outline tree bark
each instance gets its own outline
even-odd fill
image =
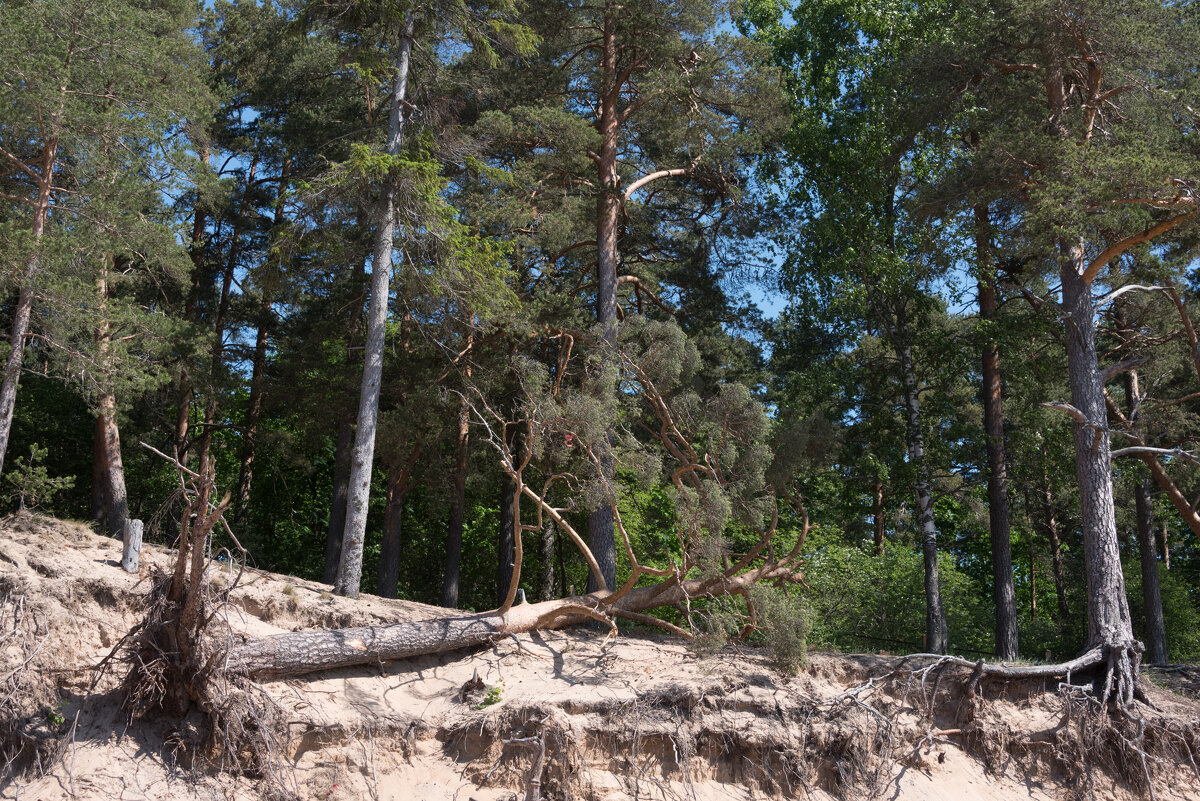
[[[258,427],[261,415],[268,334],[271,312],[269,300],[264,299],[260,311],[261,316],[257,329],[253,359],[250,391],[244,426],[244,444],[237,489],[235,517],[240,521],[244,520],[249,505],[253,479],[253,472],[256,453]]]
[[[599,116],[596,125],[602,141],[595,159],[600,189],[597,198],[596,220],[597,248],[597,280],[596,317],[603,330],[604,345],[609,349],[615,348],[617,341],[617,282],[619,219],[621,200],[620,178],[618,170],[618,138],[620,127],[618,104],[620,97],[617,69],[616,18],[611,6],[607,6],[603,18],[599,56],[603,79],[599,102]],[[613,513],[608,501],[601,501],[589,514],[589,546],[610,589],[616,586],[616,551]],[[610,429],[606,442],[600,446],[600,481],[614,481],[615,464],[612,452],[612,433]],[[604,355],[596,391],[608,395],[615,392],[614,362],[611,354]],[[590,593],[597,589],[595,578],[589,574],[586,587]]]
[[[143,520],[124,520],[123,536],[122,567],[127,573],[138,573],[144,527]]]
[[[554,566],[556,537],[556,531],[554,522],[547,518],[543,527],[540,552],[541,556],[541,569],[539,579],[539,600],[544,601],[551,600],[554,596],[555,574]]]
[[[402,537],[403,509],[408,488],[394,476],[390,476],[388,484],[386,507],[382,535],[377,593],[382,598],[396,598],[398,594]]]
[[[516,484],[509,475],[505,473],[501,482],[499,505],[499,533],[497,554],[496,594],[498,607],[503,604],[512,580],[515,552],[514,515],[513,500]]]
[[[1002,405],[1002,391],[999,362],[999,348],[995,341],[989,341],[982,347],[982,387],[985,439],[988,468],[987,484],[996,627],[995,634],[996,656],[1002,660],[1012,660],[1018,657],[1017,613],[1012,564],[1008,488]],[[996,318],[996,279],[991,250],[989,213],[986,205],[976,205],[974,209],[976,250],[979,273],[978,290],[980,317],[986,323],[994,323]]]
[[[465,488],[469,439],[469,407],[464,397],[460,408],[458,430],[455,449],[455,462],[452,481],[445,567],[441,599],[441,606],[449,608],[457,608],[459,599],[462,541],[465,513]]]
[[[1043,448],[1041,467],[1041,489],[1044,524],[1051,545],[1052,569],[1056,592],[1059,625],[1063,624],[1069,617],[1069,606],[1067,597],[1059,529],[1052,490],[1045,461],[1048,456]]]
[[[386,323],[396,223],[394,181],[385,179],[377,226],[371,273],[371,283],[364,362],[354,448],[350,474],[346,521],[335,588],[335,593],[356,598],[361,584],[362,554],[366,528],[382,378]],[[408,14],[397,46],[390,112],[387,152],[391,157],[401,155],[407,88],[414,25],[413,16]]]
[[[877,556],[884,556],[886,548],[886,522],[884,518],[884,505],[883,484],[880,478],[876,476],[873,489],[873,507],[874,549]]]
[[[1088,647],[1127,649],[1135,644],[1121,565],[1113,497],[1109,431],[1103,379],[1098,363],[1095,339],[1095,311],[1091,297],[1091,284],[1082,278],[1089,264],[1084,245],[1079,241],[1064,245],[1059,274],[1062,285],[1062,304],[1072,405],[1082,414],[1083,421],[1076,420],[1073,428],[1088,590]],[[1119,702],[1131,702],[1137,667],[1132,657],[1123,657],[1115,667]]]
[[[1029,587],[1030,601],[1030,617],[1031,621],[1037,618],[1037,596],[1036,573],[1036,561],[1031,539],[1028,556],[1030,589]]]
[[[1146,628],[1146,656],[1152,664],[1165,664],[1167,660],[1166,641],[1158,569],[1158,561],[1154,542],[1155,532],[1150,475],[1140,472],[1134,488],[1137,535],[1141,569],[1143,602]],[[1126,402],[1129,420],[1136,425],[1138,420],[1137,409],[1142,396],[1140,391],[1138,371],[1129,369],[1124,375]],[[1115,311],[1117,315],[1117,323],[1123,330],[1127,327],[1119,306]]]
[[[1161,526],[1158,536],[1158,543],[1159,549],[1162,554],[1163,564],[1163,569],[1170,571],[1170,565],[1169,528],[1165,520]]]
[[[354,445],[354,427],[348,411],[342,411],[338,417],[339,424],[335,450],[333,485],[327,533],[323,579],[324,583],[334,584],[336,580],[345,528],[349,493],[350,472]],[[351,304],[347,328],[347,364],[354,364],[358,338],[362,332],[363,305],[364,295],[358,295]],[[353,277],[353,285],[357,291],[363,289],[366,272],[366,259],[356,262]],[[366,226],[366,220],[359,214],[358,224],[361,228]]]
[[[112,330],[107,301],[109,266],[106,262],[96,283],[98,302],[98,320],[93,333],[100,370],[100,389],[97,401],[97,442],[103,452],[95,457],[98,464],[102,465],[101,480],[107,529],[113,537],[123,537],[128,506],[117,418],[117,402],[111,387],[116,371],[112,354]]]
[[[689,597],[740,593],[757,582],[782,578],[792,570],[781,562],[767,565],[727,579],[692,579],[685,582],[634,588],[608,606],[603,602],[610,592],[514,606],[501,615],[496,611],[470,615],[447,616],[431,620],[336,630],[301,631],[235,641],[218,661],[228,673],[262,678],[285,678],[336,668],[369,664],[427,654],[443,653],[493,641],[510,634],[557,628],[587,619],[591,610],[608,610],[618,617],[652,608],[673,606]]]
[[[1157,665],[1166,664],[1168,660],[1163,612],[1158,569],[1158,561],[1155,546],[1155,531],[1151,492],[1151,482],[1149,477],[1143,474],[1135,487],[1135,500],[1142,581],[1143,599],[1146,621],[1146,652],[1149,662]]]
[[[907,446],[910,462],[916,472],[915,484],[918,520],[921,536],[924,565],[924,583],[926,607],[926,650],[933,653],[945,653],[948,647],[948,631],[940,591],[937,556],[937,531],[934,518],[932,493],[926,460],[924,436],[920,408],[919,391],[905,314],[902,309],[897,315],[895,347],[900,359],[903,398],[906,410],[906,426]]]
[[[42,150],[37,195],[33,209],[32,234],[33,239],[32,250],[27,260],[20,286],[9,339],[11,349],[6,362],[3,378],[0,382],[0,474],[2,474],[11,430],[16,398],[34,295],[34,284],[40,264],[39,250],[49,212],[58,150],[58,138],[52,137],[45,142]]]
[[[353,440],[353,427],[348,417],[343,416],[339,421],[335,455],[332,498],[327,533],[322,581],[329,584],[335,584],[339,564],[346,518]]]
[[[379,575],[377,588],[379,597],[396,598],[398,594],[402,537],[403,509],[407,493],[411,485],[411,479],[423,446],[419,443],[412,448],[406,461],[402,463],[394,463],[390,466],[387,490],[387,496],[381,546]]]
[[[105,495],[105,509],[107,528],[113,537],[123,537],[125,519],[128,518],[128,504],[122,458],[115,397],[110,393],[101,395],[98,413],[99,424],[103,432],[102,445],[104,452],[103,458],[105,467],[103,484]]]

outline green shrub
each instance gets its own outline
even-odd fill
[[[50,501],[56,494],[71,489],[75,482],[74,476],[51,477],[46,467],[41,463],[46,457],[49,450],[34,443],[30,447],[30,459],[19,458],[15,459],[15,469],[9,472],[6,478],[13,488],[8,497],[18,503],[18,509],[35,508]]]
[[[697,625],[688,648],[701,658],[712,656],[722,652],[732,636],[740,632],[741,624],[732,601],[724,598],[709,599],[700,610],[693,612],[693,619]]]
[[[782,673],[793,674],[808,666],[807,653],[807,641],[811,626],[811,617],[808,607],[801,597],[772,586],[760,585],[751,589],[750,598],[757,611],[759,629],[765,638],[767,648],[775,665]]]

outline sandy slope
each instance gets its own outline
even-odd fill
[[[96,665],[138,620],[152,567],[133,577],[119,569],[119,544],[75,524],[12,518],[0,526],[0,706],[13,723],[3,735],[39,743],[38,757],[53,766],[41,772],[36,762],[0,783],[0,797],[35,799],[252,799],[281,793],[302,799],[489,800],[521,797],[532,754],[501,740],[542,731],[548,748],[543,797],[571,799],[747,799],[777,797],[845,798],[930,799],[1033,799],[1133,797],[1101,763],[1088,773],[1071,766],[1088,744],[1074,736],[1057,695],[1002,688],[976,709],[950,693],[939,697],[931,722],[924,701],[931,689],[917,681],[888,691],[864,690],[852,701],[845,692],[892,670],[894,658],[813,653],[810,668],[794,679],[777,674],[763,655],[747,648],[700,660],[677,641],[653,635],[624,635],[613,642],[592,631],[549,632],[504,640],[489,648],[263,684],[290,724],[288,741],[280,746],[274,778],[229,775],[190,764],[189,751],[204,726],[200,715],[181,721],[161,717],[127,725],[116,690],[122,668],[108,670],[85,703]],[[239,632],[266,634],[301,628],[405,621],[437,616],[438,608],[366,597],[356,602],[330,596],[326,586],[254,571],[235,590],[228,622]],[[1168,760],[1155,767],[1158,799],[1200,798],[1194,775]],[[1200,707],[1181,697],[1153,689],[1156,705],[1179,721],[1195,724]],[[172,553],[149,545],[144,561],[164,569]],[[231,579],[218,570],[211,578],[216,586]],[[474,676],[484,685],[463,693]]]

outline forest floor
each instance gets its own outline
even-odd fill
[[[288,720],[289,737],[276,754],[260,755],[261,773],[234,775],[192,758],[206,721],[199,713],[182,721],[161,715],[130,723],[119,702],[123,667],[112,662],[94,686],[95,668],[142,617],[154,570],[166,570],[173,552],[148,544],[140,576],[120,569],[120,544],[77,524],[26,517],[0,521],[0,731],[9,754],[21,747],[19,759],[0,780],[0,797],[30,799],[299,799],[399,801],[497,801],[523,797],[535,749],[502,741],[539,734],[546,749],[541,791],[547,799],[635,799],[880,798],[895,801],[1151,797],[1143,778],[1151,775],[1155,799],[1200,799],[1200,785],[1189,757],[1148,759],[1145,768],[1118,758],[1056,688],[991,684],[975,695],[930,671],[915,673],[895,656],[810,653],[810,666],[793,678],[774,671],[766,655],[746,646],[700,659],[677,639],[625,631],[616,640],[587,628],[515,636],[484,648],[260,684]],[[225,612],[234,630],[252,634],[424,619],[444,614],[437,607],[368,597],[355,601],[332,597],[323,584],[248,570]],[[1200,703],[1147,682],[1146,689],[1162,719],[1184,733],[1196,731]],[[232,578],[219,571],[210,578],[218,587]]]

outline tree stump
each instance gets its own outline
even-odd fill
[[[139,569],[139,562],[144,526],[143,521],[138,519],[125,519],[123,530],[123,545],[122,566],[125,571],[132,573],[137,573]]]

